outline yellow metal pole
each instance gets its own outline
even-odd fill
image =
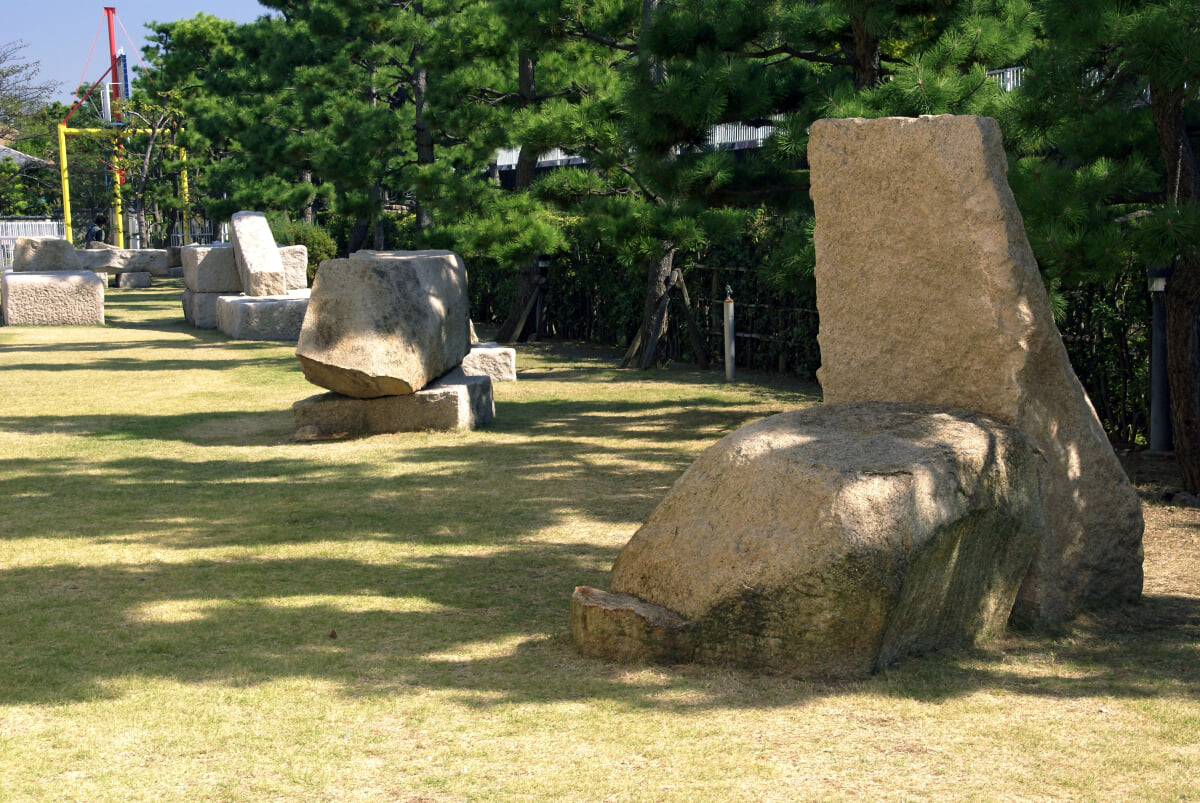
[[[119,248],[124,249],[125,245],[123,221],[123,212],[121,195],[120,172],[118,168],[114,165],[113,169],[114,195],[113,199],[114,209],[116,240],[115,244]]]
[[[65,237],[68,242],[73,242],[73,234],[70,209],[68,167],[66,151],[66,126],[60,122],[57,127],[60,162],[60,175],[62,191],[62,204],[64,220]]]
[[[180,187],[181,191],[183,206],[183,239],[182,244],[187,245],[190,241],[189,232],[190,208],[189,189],[187,171],[187,150],[181,147],[179,153],[182,164],[181,177],[181,183]]]

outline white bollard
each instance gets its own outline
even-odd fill
[[[735,365],[735,339],[734,316],[734,302],[731,296],[731,289],[727,286],[727,295],[724,301],[724,348],[726,381],[734,381]]]

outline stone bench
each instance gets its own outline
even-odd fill
[[[309,302],[309,290],[297,290],[285,295],[264,296],[226,295],[218,296],[215,303],[216,327],[232,338],[242,340],[264,340],[297,342]]]
[[[467,376],[457,368],[414,393],[398,396],[386,396],[368,399],[353,398],[332,392],[315,395],[293,404],[297,440],[339,437],[350,437],[429,430],[447,431],[472,429],[489,424],[494,419],[494,404],[491,379],[486,376]]]
[[[28,272],[5,272],[0,279],[0,306],[5,324],[11,326],[47,326],[104,325],[104,280],[93,271],[81,270],[76,271]]]

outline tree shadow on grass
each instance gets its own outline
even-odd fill
[[[1200,599],[1153,597],[1093,625],[1082,624],[1069,639],[1032,638],[989,652],[971,651],[916,658],[875,678],[852,684],[820,684],[698,666],[665,667],[651,673],[577,656],[567,638],[568,600],[573,583],[602,585],[615,550],[580,544],[516,544],[484,554],[413,556],[387,563],[322,558],[221,560],[84,567],[65,565],[11,568],[0,573],[5,590],[0,620],[1,666],[5,679],[0,698],[6,704],[58,704],[121,694],[112,681],[132,675],[189,683],[255,685],[296,676],[334,681],[348,695],[394,695],[429,689],[455,691],[464,704],[481,706],[603,699],[634,707],[684,711],[711,708],[763,708],[844,693],[872,692],[936,702],[985,690],[1042,698],[1111,697],[1146,700],[1167,693],[1194,698],[1200,691],[1195,639],[1200,623]],[[1042,666],[1055,661],[1064,671],[1021,672],[1010,668],[1014,657]]]

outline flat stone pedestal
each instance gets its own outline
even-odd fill
[[[0,279],[0,306],[5,324],[10,326],[29,325],[61,326],[66,325],[104,325],[104,281],[95,273],[89,270],[43,272],[5,272]]]
[[[467,430],[489,424],[495,416],[491,378],[484,376],[467,376],[459,369],[455,369],[416,393],[400,396],[386,396],[369,399],[358,399],[331,392],[317,395],[296,402],[293,406],[297,440],[359,436],[428,430]]]
[[[151,273],[148,271],[137,271],[135,272],[124,272],[115,274],[113,278],[115,287],[124,289],[133,288],[146,288],[151,286]]]
[[[494,381],[517,381],[515,349],[500,346],[494,342],[479,342],[472,344],[470,352],[462,359],[462,370],[469,376],[488,376]]]
[[[245,340],[264,340],[297,342],[309,300],[309,290],[297,290],[287,294],[270,296],[222,295],[216,299],[216,326],[231,338]]]

